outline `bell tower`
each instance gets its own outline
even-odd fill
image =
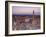
[[[34,10],[33,10],[32,21],[32,25],[33,27],[35,23],[34,14]]]
[[[33,11],[33,21],[34,19],[34,9]]]

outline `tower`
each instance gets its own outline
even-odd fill
[[[32,25],[33,27],[35,23],[34,14],[34,9],[33,12],[32,21]]]
[[[33,11],[33,21],[34,19],[34,9]]]

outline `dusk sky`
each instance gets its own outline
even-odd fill
[[[23,14],[26,15],[26,14],[31,15],[33,14],[33,9],[34,11],[35,16],[36,15],[40,15],[40,7],[30,7],[18,6],[13,6],[12,9],[12,14],[17,15]]]

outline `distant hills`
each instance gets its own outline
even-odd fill
[[[11,15],[18,16],[32,16],[33,14],[13,14]],[[39,15],[41,14],[36,14],[38,13],[34,14],[35,15]]]

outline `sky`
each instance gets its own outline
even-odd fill
[[[34,15],[40,15],[40,7],[30,7],[18,6],[13,6],[12,9],[12,14],[15,15],[32,15],[33,13],[34,10]]]

